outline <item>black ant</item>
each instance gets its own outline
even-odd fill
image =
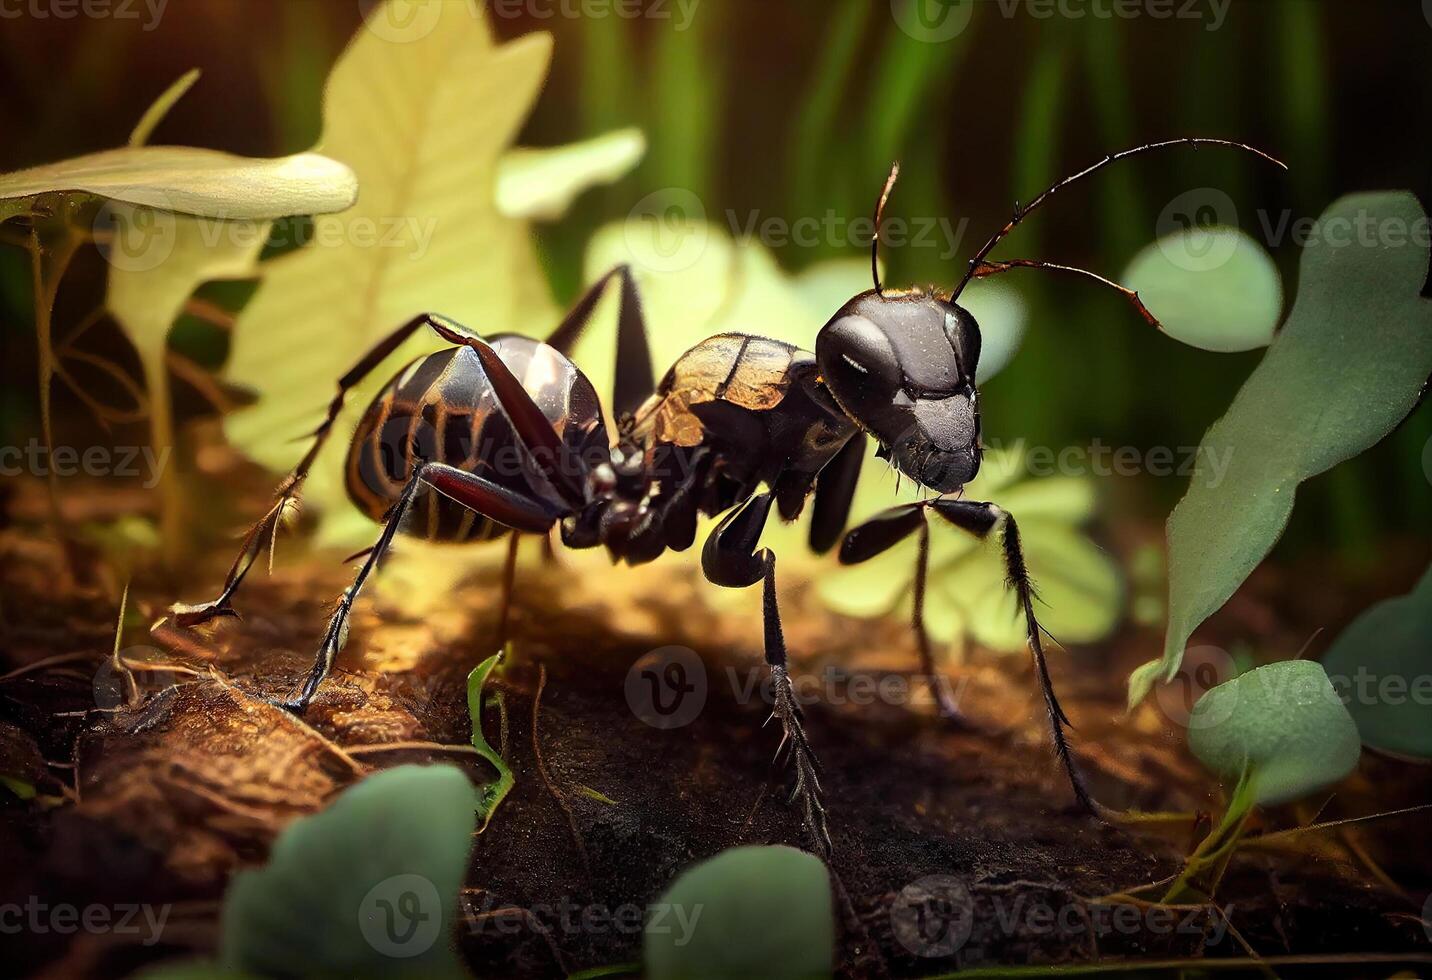
[[[954,291],[886,290],[877,270],[880,222],[899,170],[893,166],[876,205],[871,250],[873,288],[849,300],[817,334],[814,354],[774,339],[731,333],[710,337],[681,356],[655,387],[639,295],[630,269],[619,265],[592,285],[545,342],[507,333],[484,338],[437,314],[418,315],[375,346],[342,378],[312,445],[279,489],[272,509],[250,531],[217,599],[199,606],[175,606],[176,618],[183,626],[234,613],[231,600],[267,539],[272,539],[342,408],[346,394],[415,332],[427,326],[453,347],[410,362],[377,394],[354,432],[345,474],[352,500],[384,527],[333,614],[311,671],[289,708],[305,711],[346,640],[349,613],[362,587],[400,530],[434,540],[467,541],[521,532],[545,536],[555,525],[569,548],[607,547],[613,558],[635,565],[693,544],[698,514],[725,515],[703,544],[701,569],[711,582],[734,588],[763,583],[765,655],[773,680],[773,709],[796,767],[792,799],[800,802],[806,832],[822,852],[830,846],[816,766],[791,685],[777,600],[776,555],[758,543],[773,504],[784,521],[794,520],[814,494],[810,546],[823,554],[840,541],[840,562],[861,563],[914,533],[919,536],[912,622],[925,675],[937,676],[922,619],[929,552],[928,511],[981,539],[1000,530],[1008,584],[1017,596],[1058,756],[1082,805],[1101,814],[1070,754],[1064,728],[1069,723],[1052,688],[1015,518],[996,505],[957,496],[979,471],[981,420],[975,378],[981,343],[980,327],[956,300],[971,280],[1025,267],[1074,272],[1117,290],[1157,326],[1135,292],[1085,270],[1036,260],[989,260],[993,248],[1056,191],[1124,157],[1174,145],[1227,145],[1284,165],[1250,146],[1215,139],[1179,139],[1125,149],[1053,185],[1015,213],[977,252]],[[610,438],[594,386],[567,356],[611,279],[621,279],[617,368],[612,404],[618,434]],[[868,435],[879,443],[879,456],[938,496],[890,508],[846,533],[845,529]],[[955,716],[954,706],[935,686],[943,714]]]

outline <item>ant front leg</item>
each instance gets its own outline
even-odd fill
[[[929,559],[929,531],[924,501],[890,508],[851,530],[844,538],[839,554],[841,564],[857,564],[885,551],[914,533],[918,535],[919,547],[913,587],[912,629],[916,638],[922,672],[941,716],[968,730],[977,728],[961,714],[945,674],[937,668],[924,618]]]
[[[924,510],[927,506],[951,523],[983,540],[1002,526],[1001,542],[1008,586],[1013,590],[1026,626],[1026,638],[1034,663],[1048,715],[1054,749],[1080,803],[1093,814],[1104,819],[1112,812],[1094,799],[1071,753],[1065,729],[1070,723],[1055,695],[1042,644],[1043,629],[1038,622],[1033,607],[1035,593],[1026,565],[1018,528],[1014,517],[993,503],[941,498],[891,509],[852,531],[842,545],[841,562],[848,563],[862,561],[882,551],[925,524]]]
[[[829,855],[832,847],[818,778],[819,766],[803,728],[801,712],[790,679],[787,653],[780,617],[775,577],[776,555],[769,549],[756,549],[775,495],[770,492],[757,495],[722,520],[707,540],[702,555],[703,572],[710,581],[721,586],[743,588],[763,581],[763,612],[765,655],[773,686],[772,716],[781,722],[783,734],[776,758],[789,748],[796,775],[790,800],[802,807],[803,825],[814,847],[821,855]]]
[[[347,639],[351,609],[366,581],[388,552],[420,488],[441,493],[473,511],[513,528],[514,537],[519,531],[546,534],[555,523],[555,516],[544,502],[521,495],[472,473],[441,463],[419,462],[414,468],[398,500],[388,513],[378,541],[369,551],[353,583],[339,599],[314,662],[298,696],[284,705],[301,714],[309,705]]]

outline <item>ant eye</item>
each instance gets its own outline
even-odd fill
[[[961,307],[955,306],[947,312],[945,320],[945,332],[956,354],[962,371],[971,382],[975,375],[981,351],[982,340],[979,328],[973,317]]]
[[[888,404],[891,395],[901,389],[902,375],[896,354],[887,336],[869,319],[854,314],[838,317],[827,325],[817,337],[816,354],[821,373],[836,395],[849,409],[858,412],[865,406],[882,406]]]

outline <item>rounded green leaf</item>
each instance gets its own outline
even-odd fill
[[[295,821],[276,840],[266,867],[236,874],[227,893],[222,916],[221,964],[228,970],[243,970],[266,976],[465,976],[451,945],[450,934],[468,858],[479,796],[466,775],[454,766],[407,766],[380,772],[345,791],[323,812]]]
[[[1272,341],[1282,308],[1282,289],[1276,266],[1262,246],[1238,229],[1221,227],[1193,227],[1164,237],[1146,247],[1131,262],[1124,275],[1124,284],[1138,292],[1146,307],[1162,322],[1164,332],[1181,342],[1210,351],[1233,352],[1264,347]]]
[[[979,324],[982,338],[981,351],[976,373],[977,384],[983,385],[1005,367],[1018,351],[1023,340],[1028,323],[1029,305],[1017,290],[1007,284],[989,281],[976,280],[970,283],[961,295],[960,304],[967,309]]]
[[[1275,804],[1298,798],[1342,779],[1356,767],[1360,750],[1356,726],[1320,663],[1299,660],[1274,663],[1245,673],[1208,691],[1195,705],[1188,721],[1190,749],[1203,764],[1232,784],[1246,776],[1252,781],[1254,804]]]
[[[1322,661],[1336,689],[1343,695],[1365,745],[1396,754],[1432,759],[1432,569],[1428,570],[1412,592],[1374,605],[1350,624],[1334,643]]]
[[[735,980],[758,976],[769,980],[804,980],[832,975],[835,937],[830,883],[825,865],[813,855],[785,846],[748,846],[727,850],[681,874],[649,914],[644,936],[645,975],[651,980]]]

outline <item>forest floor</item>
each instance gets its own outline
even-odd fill
[[[494,651],[499,575],[484,573],[461,585],[440,612],[417,615],[391,599],[362,601],[335,674],[302,721],[269,703],[296,689],[333,600],[351,573],[330,555],[304,555],[300,533],[286,538],[273,575],[256,570],[239,604],[245,618],[207,634],[164,627],[147,637],[154,669],[136,675],[147,698],[129,707],[108,668],[118,599],[115,581],[71,582],[61,553],[34,518],[38,493],[22,489],[5,504],[13,519],[0,529],[0,765],[33,781],[38,797],[0,801],[0,904],[172,905],[158,943],[104,929],[0,934],[7,972],[63,977],[120,975],[155,959],[214,951],[223,886],[234,869],[262,861],[277,832],[371,770],[407,762],[456,761],[482,782],[493,775],[474,755],[398,743],[467,744],[466,673]],[[1129,628],[1107,645],[1054,655],[1055,684],[1076,728],[1076,752],[1099,797],[1110,806],[1204,815],[1158,828],[1104,824],[1079,810],[1052,756],[1036,686],[1022,659],[974,657],[951,670],[978,733],[952,729],[919,697],[861,697],[843,683],[806,707],[807,729],[824,767],[843,975],[913,977],[1000,964],[1075,964],[1269,957],[1282,976],[1388,976],[1432,961],[1418,900],[1432,869],[1425,814],[1301,836],[1297,848],[1247,848],[1236,857],[1212,908],[1167,912],[1097,899],[1173,876],[1220,804],[1217,788],[1184,750],[1184,734],[1153,702],[1126,715],[1123,677],[1159,648],[1158,632]],[[504,698],[506,716],[485,726],[516,775],[516,786],[474,845],[459,944],[477,976],[547,977],[640,959],[639,932],[574,924],[569,908],[615,909],[654,902],[679,870],[736,844],[805,842],[772,756],[779,739],[761,695],[760,623],[708,606],[689,572],[664,564],[602,576],[574,575],[561,558],[523,563],[511,625],[515,652],[490,683]],[[796,582],[784,598],[795,673],[819,677],[827,667],[900,685],[913,673],[913,641],[901,623],[837,618]],[[1278,636],[1280,649],[1329,619],[1346,621],[1364,600],[1312,585],[1288,608],[1285,571],[1265,570],[1208,626],[1209,634]],[[663,731],[632,710],[629,669],[652,649],[674,645],[696,651],[706,703],[690,724]],[[1432,799],[1428,770],[1367,757],[1318,818],[1369,814]],[[129,593],[130,610],[152,624],[176,598],[193,599],[220,583],[231,546],[220,542],[186,575],[138,574]],[[916,883],[969,896],[968,938],[927,929]],[[1313,807],[1264,815],[1271,827],[1312,820]],[[76,521],[127,502],[83,502]]]

